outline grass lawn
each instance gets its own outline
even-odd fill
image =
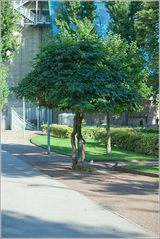
[[[159,166],[155,166],[145,165],[146,166],[140,165],[127,165],[129,166],[125,166],[125,168],[130,169],[141,171],[149,173],[159,173],[160,171]]]
[[[128,151],[117,148],[113,148],[112,150],[112,154],[107,156],[105,153],[105,149],[104,145],[100,144],[99,144],[93,140],[89,139],[87,142],[85,146],[86,150],[86,160],[105,161],[122,161],[141,160],[139,161],[146,160],[157,160],[158,162],[158,158],[155,156],[146,155]],[[60,138],[51,137],[50,142],[51,140],[51,151],[58,152],[58,153],[67,154],[71,155],[71,146],[70,139],[66,139]],[[33,136],[31,140],[33,143],[42,147],[47,148],[47,136],[45,135],[36,135],[38,136]]]

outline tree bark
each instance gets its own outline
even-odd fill
[[[84,141],[82,135],[82,126],[83,114],[77,113],[77,138],[78,154],[78,164],[77,166],[81,169],[83,168],[84,164],[85,155],[84,148]]]
[[[106,152],[107,154],[111,154],[111,142],[110,127],[110,116],[109,112],[107,112],[106,117]]]
[[[72,152],[72,169],[82,169],[84,165],[85,155],[85,145],[84,147],[85,140],[83,139],[82,132],[82,126],[83,114],[79,113],[76,113],[74,117],[73,124],[73,130],[71,134],[71,138]],[[77,147],[76,144],[76,135],[77,137]]]
[[[75,114],[73,122],[73,130],[71,134],[71,138],[72,152],[72,169],[76,169],[76,165],[78,160],[77,161],[76,150],[76,139],[75,137],[77,133],[77,114]]]

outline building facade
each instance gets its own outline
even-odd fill
[[[13,7],[14,11],[18,12],[20,17],[20,32],[16,35],[19,39],[19,46],[15,52],[13,59],[8,63],[9,73],[8,79],[9,87],[16,85],[16,83],[25,77],[30,71],[32,67],[33,61],[40,49],[40,45],[44,43],[51,34],[51,25],[49,11],[48,0],[36,0],[32,1],[22,0],[13,0]],[[22,129],[23,125],[23,102],[16,99],[15,95],[12,92],[9,97],[7,105],[3,108],[2,119],[3,129],[8,129],[17,130]],[[46,121],[46,110],[32,104],[28,102],[25,102],[25,114],[26,128],[31,129],[40,121]]]

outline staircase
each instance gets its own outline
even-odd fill
[[[27,2],[28,4],[28,0],[14,0],[14,3],[16,6],[18,8],[26,4]]]
[[[29,20],[29,24],[33,25],[34,23],[34,25],[41,24],[50,24],[50,19],[49,17],[42,14],[38,14],[38,11],[36,11],[36,1],[34,0],[35,1],[31,0],[33,1],[25,0],[14,0],[13,2],[13,6],[16,11],[22,15],[25,19]],[[28,8],[26,4],[28,3],[32,3],[33,2],[35,3],[35,7],[34,12],[30,9]]]

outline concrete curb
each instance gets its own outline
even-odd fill
[[[123,172],[136,174],[141,175],[152,177],[154,177],[158,178],[159,176],[159,174],[151,173],[149,173],[141,171],[130,169],[128,169],[124,167],[118,166],[120,167],[115,167],[114,170]]]

